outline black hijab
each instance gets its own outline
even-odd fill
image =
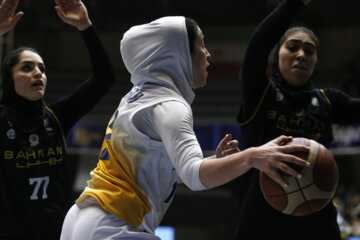
[[[308,105],[312,98],[315,91],[315,87],[313,83],[312,76],[308,80],[305,85],[299,86],[293,86],[288,83],[284,78],[281,73],[279,67],[279,52],[282,42],[281,40],[275,47],[274,52],[273,63],[273,67],[271,79],[275,83],[277,88],[284,94],[289,101],[293,108],[298,109],[302,108]]]
[[[25,117],[32,118],[38,118],[44,116],[45,103],[43,98],[35,101],[31,101],[24,98],[18,95],[15,90],[13,78],[13,67],[19,62],[21,53],[26,50],[34,52],[39,54],[35,49],[26,47],[22,47],[14,50],[6,56],[3,62],[1,67],[2,93],[2,97],[0,103],[7,108],[10,109],[16,113],[16,115],[21,115]]]

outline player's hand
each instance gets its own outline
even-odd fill
[[[302,1],[305,6],[311,2],[311,0],[302,0]]]
[[[308,152],[310,148],[304,145],[294,144],[285,145],[282,143],[291,141],[293,139],[291,137],[281,136],[261,146],[256,148],[255,152],[252,157],[251,161],[251,165],[259,170],[263,171],[273,177],[276,181],[287,187],[288,183],[284,178],[282,172],[301,179],[301,175],[295,170],[289,166],[289,163],[298,165],[304,167],[310,167],[310,163],[303,159],[290,153],[297,152]]]
[[[240,150],[238,147],[238,141],[236,140],[230,140],[232,139],[232,135],[230,134],[226,134],[225,136],[220,142],[216,149],[216,157],[219,158],[223,157],[227,155],[230,155],[237,152],[240,152]]]
[[[66,23],[71,25],[75,27],[79,30],[81,31],[86,29],[92,25],[92,24],[88,16],[88,14],[87,10],[85,6],[81,0],[55,0],[56,6],[55,8],[57,12],[59,17]]]
[[[2,35],[6,33],[16,26],[16,24],[24,13],[22,12],[17,12],[15,15],[15,11],[18,5],[19,0],[3,0],[0,6],[0,35]]]

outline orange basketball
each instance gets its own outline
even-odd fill
[[[295,153],[293,154],[311,163],[310,167],[303,168],[299,166],[292,165],[292,167],[302,174],[302,178],[300,179],[284,174],[284,178],[288,181],[289,185],[285,188],[274,180],[264,172],[260,171],[260,186],[266,200],[272,207],[285,214],[296,216],[302,216],[314,213],[325,207],[331,200],[335,193],[338,183],[339,174],[338,171],[338,167],[331,152],[321,144],[313,140],[302,138],[294,138],[292,141],[285,144],[302,144],[308,146],[311,150],[307,153]]]

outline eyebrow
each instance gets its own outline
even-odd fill
[[[25,60],[26,61],[22,61],[21,64],[33,64],[37,63],[38,65],[45,66],[45,64],[41,62],[37,62]]]
[[[304,42],[298,39],[290,39],[286,42],[288,42],[302,43]],[[306,45],[309,45],[315,47],[317,46],[313,43],[308,41],[307,41],[303,43]]]

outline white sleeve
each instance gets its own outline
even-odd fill
[[[193,129],[193,121],[191,109],[190,109],[183,103],[175,101],[170,101],[168,102],[164,102],[154,106],[152,114],[154,129],[160,137],[173,164],[181,180],[192,190],[203,190],[207,188],[201,183],[199,176],[200,165],[201,165],[203,158],[203,154]]]

